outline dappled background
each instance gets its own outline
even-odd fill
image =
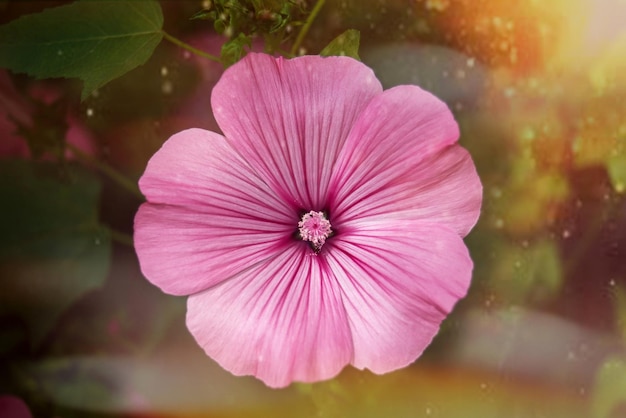
[[[184,324],[185,299],[163,294],[142,277],[132,245],[132,219],[142,199],[135,186],[149,158],[171,134],[188,127],[218,130],[210,108],[210,93],[224,66],[168,42],[160,43],[147,63],[97,89],[81,102],[81,82],[63,79],[39,80],[0,69],[0,407],[18,416],[245,417],[519,417],[616,418],[626,416],[626,31],[623,27],[626,5],[624,0],[502,1],[498,0],[327,0],[297,52],[315,55],[347,28],[361,32],[359,55],[386,87],[416,83],[446,101],[461,126],[461,144],[470,150],[484,185],[484,206],[479,224],[466,239],[475,264],[470,294],[459,303],[426,353],[408,368],[382,376],[347,368],[334,380],[273,391],[252,377],[234,377],[203,354]],[[216,33],[212,21],[188,19],[211,4],[205,1],[162,1],[165,31],[197,48],[219,56],[225,37]],[[0,2],[0,24],[65,2],[4,2]],[[263,50],[262,39],[252,39],[252,49]],[[288,50],[296,34],[286,33]],[[313,0],[301,4],[311,11]]]

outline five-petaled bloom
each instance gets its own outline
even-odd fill
[[[253,375],[275,388],[296,381],[310,382],[334,377],[347,364],[381,373],[404,367],[420,356],[457,300],[465,295],[471,279],[472,262],[462,239],[478,220],[483,189],[468,151],[457,145],[458,127],[445,103],[415,86],[400,86],[384,91],[371,70],[353,58],[306,56],[289,60],[251,53],[224,73],[212,92],[213,113],[224,134],[190,128],[171,137],[151,159],[139,184],[147,199],[135,218],[135,245],[143,273],[153,283],[169,294],[188,295],[187,326],[201,347],[224,368],[237,375]]]

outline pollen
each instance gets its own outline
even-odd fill
[[[326,240],[332,233],[331,225],[329,221],[326,217],[323,212],[310,211],[302,216],[302,218],[298,223],[299,233],[302,240],[310,242],[315,251],[319,251]]]

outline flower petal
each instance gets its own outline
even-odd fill
[[[168,293],[181,295],[194,293],[227,279],[279,252],[290,243],[298,221],[297,214],[287,207],[251,170],[235,153],[222,136],[199,129],[189,129],[171,137],[151,159],[139,184],[148,201],[140,207],[135,219],[135,246],[143,273],[150,281]]]
[[[465,149],[457,145],[452,145],[438,153],[430,156],[411,167],[401,168],[394,166],[384,174],[377,177],[364,179],[369,184],[360,186],[344,199],[345,209],[343,215],[334,219],[334,223],[339,227],[342,222],[348,222],[352,219],[362,220],[367,218],[384,216],[385,218],[422,220],[432,223],[441,223],[455,230],[462,237],[468,234],[478,220],[482,199],[482,186],[471,157]]]
[[[358,368],[367,368],[376,373],[383,373],[403,367],[414,361],[423,351],[438,331],[440,323],[451,310],[458,299],[464,296],[470,283],[472,263],[465,245],[456,232],[443,226],[404,222],[395,220],[354,222],[326,244],[329,248],[325,254],[328,265],[341,289],[352,333],[354,349],[353,365]]]
[[[419,219],[444,223],[465,237],[478,218],[482,197],[482,187],[471,158],[465,150],[455,144],[458,137],[458,126],[446,105],[437,98],[415,86],[401,86],[386,91],[372,101],[356,123],[338,160],[330,188],[330,209],[334,226],[355,218],[362,219],[373,216]]]
[[[352,344],[346,316],[336,282],[328,279],[323,259],[314,256],[306,244],[301,243],[291,246],[279,255],[220,285],[188,297],[187,326],[205,352],[223,367],[236,375],[253,375],[273,387],[283,387],[295,380],[309,382],[331,378],[350,362],[352,354]]]
[[[324,209],[326,194],[333,166],[355,120],[371,99],[382,92],[382,87],[369,68],[357,61],[346,57],[331,57],[307,56],[286,60],[261,54],[250,54],[227,70],[213,90],[212,103],[214,114],[220,127],[231,144],[255,170],[267,180],[268,184],[296,209],[317,210]]]

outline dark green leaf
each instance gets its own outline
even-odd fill
[[[0,65],[16,72],[23,72],[38,78],[51,78],[56,77],[79,78],[84,81],[82,100],[96,89],[147,61],[162,38],[163,15],[159,3],[155,1],[100,1],[96,2],[83,0],[68,5],[47,9],[40,13],[23,16],[0,27]]]
[[[347,56],[355,59],[360,60],[358,53],[360,40],[360,32],[357,30],[349,29],[330,42],[320,53],[321,56]]]
[[[108,271],[110,248],[109,232],[98,223],[98,205],[100,186],[95,176],[86,170],[73,167],[60,168],[56,165],[6,160],[0,162],[0,194],[3,198],[3,203],[0,207],[0,217],[4,220],[0,232],[2,239],[0,243],[0,315],[21,317],[28,327],[32,344],[38,344],[54,325],[59,315],[82,295],[98,287],[103,283]]]

